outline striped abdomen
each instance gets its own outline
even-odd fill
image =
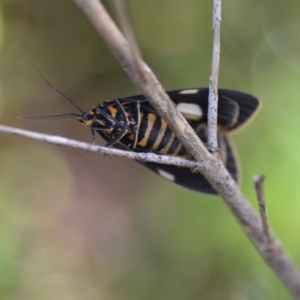
[[[135,148],[130,147],[131,149],[136,150],[144,150],[145,152],[150,151],[165,154],[177,156],[185,156],[186,151],[181,144],[174,134],[168,126],[167,123],[154,113],[140,111],[139,122],[137,132],[138,136],[137,143]],[[129,132],[122,141],[127,139],[133,141],[135,134]]]

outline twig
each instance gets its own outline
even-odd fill
[[[218,150],[217,133],[217,123],[218,115],[217,117],[218,103],[218,76],[219,72],[220,52],[220,35],[221,13],[221,0],[214,0],[213,5],[213,44],[212,67],[211,74],[209,84],[209,94],[208,117],[208,135],[207,146],[210,152],[214,153]]]
[[[138,62],[142,57],[136,38],[134,31],[134,26],[133,28],[130,13],[128,7],[128,2],[125,0],[113,0],[114,5],[123,30],[124,34],[128,41],[131,47],[135,58]]]
[[[260,214],[261,222],[263,229],[266,247],[270,252],[273,248],[272,241],[270,232],[268,219],[266,211],[266,204],[263,185],[265,178],[263,175],[258,175],[254,177],[254,183],[258,202],[259,206],[259,210]]]
[[[164,155],[157,155],[153,153],[139,153],[131,151],[120,150],[115,148],[109,148],[102,146],[91,145],[91,144],[70,139],[58,136],[49,135],[21,129],[3,125],[0,125],[0,132],[8,134],[16,135],[56,145],[63,146],[67,146],[73,148],[80,149],[85,151],[98,153],[103,154],[107,156],[113,156],[126,158],[140,161],[145,162],[156,162],[154,163],[173,165],[181,167],[194,168],[199,168],[200,164],[196,162],[181,158]]]

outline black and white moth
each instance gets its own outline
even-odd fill
[[[79,110],[81,114],[69,114],[50,116],[29,117],[25,119],[45,120],[77,116],[78,121],[91,128],[94,143],[96,132],[107,142],[106,146],[137,152],[150,152],[160,154],[183,157],[188,157],[185,149],[176,137],[167,124],[158,114],[146,98],[142,95],[138,95],[113,99],[102,103],[86,112],[82,111],[79,107],[46,81],[54,90],[64,97],[67,102]],[[254,115],[260,105],[258,99],[251,95],[238,91],[226,89],[219,89],[218,118],[218,141],[222,162],[234,179],[238,182],[239,174],[236,156],[228,134],[246,124]],[[207,137],[208,88],[194,88],[170,91],[166,92],[176,105],[178,110],[182,113],[201,140],[206,143]],[[205,193],[212,194],[217,193],[200,173],[193,173],[190,169],[144,161],[142,164],[165,178],[190,189]]]

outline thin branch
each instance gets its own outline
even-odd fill
[[[268,219],[266,211],[266,204],[263,185],[265,178],[263,175],[258,175],[254,177],[254,183],[258,202],[259,206],[259,210],[260,214],[261,222],[263,229],[266,247],[270,251],[273,249],[272,240],[270,232]]]
[[[103,154],[106,156],[113,156],[126,158],[140,161],[145,162],[152,162],[161,164],[174,165],[179,167],[196,168],[202,167],[199,163],[190,160],[164,155],[157,155],[153,153],[139,153],[131,151],[120,150],[115,148],[109,148],[107,147],[94,145],[87,143],[58,136],[56,136],[25,130],[3,125],[0,125],[0,132],[7,134],[22,136],[31,139],[48,143],[61,146],[65,146],[90,152],[98,153]]]
[[[134,32],[134,28],[132,25],[130,14],[128,7],[128,2],[125,0],[113,0],[113,2],[121,24],[121,28],[123,29],[124,34],[128,41],[131,47],[135,58],[138,62],[142,57],[136,37]]]
[[[217,122],[218,118],[217,114],[218,108],[218,80],[220,57],[220,36],[221,14],[221,0],[214,0],[213,5],[213,44],[212,67],[211,74],[209,84],[209,94],[208,117],[208,135],[207,146],[210,152],[215,152],[218,150],[217,133]]]

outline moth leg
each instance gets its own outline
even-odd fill
[[[92,139],[92,145],[95,145],[96,136],[95,135],[95,130],[91,129]]]
[[[136,121],[137,119],[136,129],[135,129],[133,142],[132,149],[135,149],[138,141],[138,138],[140,126],[140,120],[141,122],[140,115],[140,103],[138,102],[136,102],[135,108],[136,112]]]
[[[123,129],[120,134],[108,142],[107,143],[105,146],[108,147],[112,146],[121,140],[128,131],[125,129]]]
[[[116,105],[125,121],[127,126],[129,126],[129,121],[126,113],[123,106],[120,103],[118,98],[115,98],[114,100],[116,104]]]
[[[96,108],[96,112],[101,115],[103,116],[108,120],[114,125],[114,124],[118,124],[121,128],[128,130],[130,130],[129,126],[127,124],[123,124],[109,115],[109,114],[105,112],[100,108]]]
[[[137,103],[145,103],[150,102],[146,99],[140,100],[133,99],[131,98],[127,98],[126,97],[122,98],[115,98],[114,101],[119,100],[117,101],[122,102]]]
[[[138,139],[138,135],[140,124],[140,102],[142,101],[134,101],[136,100],[132,101],[135,105],[135,108],[137,124],[135,126],[134,130],[130,129],[130,131],[134,133],[133,143],[131,147],[131,149],[135,149]],[[120,103],[119,99],[115,98],[114,100],[116,104],[117,107],[121,113],[121,114],[125,120],[127,126],[129,127],[130,124],[126,113],[123,106]],[[122,138],[124,136],[123,134]],[[123,98],[122,100],[124,100]]]
[[[145,103],[150,105],[149,101],[146,99],[141,100],[137,100],[129,98],[115,98],[114,101],[118,100],[119,102],[123,102],[139,104],[139,105],[141,104],[145,104]],[[144,107],[143,105],[143,110],[148,112],[153,113],[157,115],[157,112],[153,109],[152,109],[149,107],[145,105]]]

